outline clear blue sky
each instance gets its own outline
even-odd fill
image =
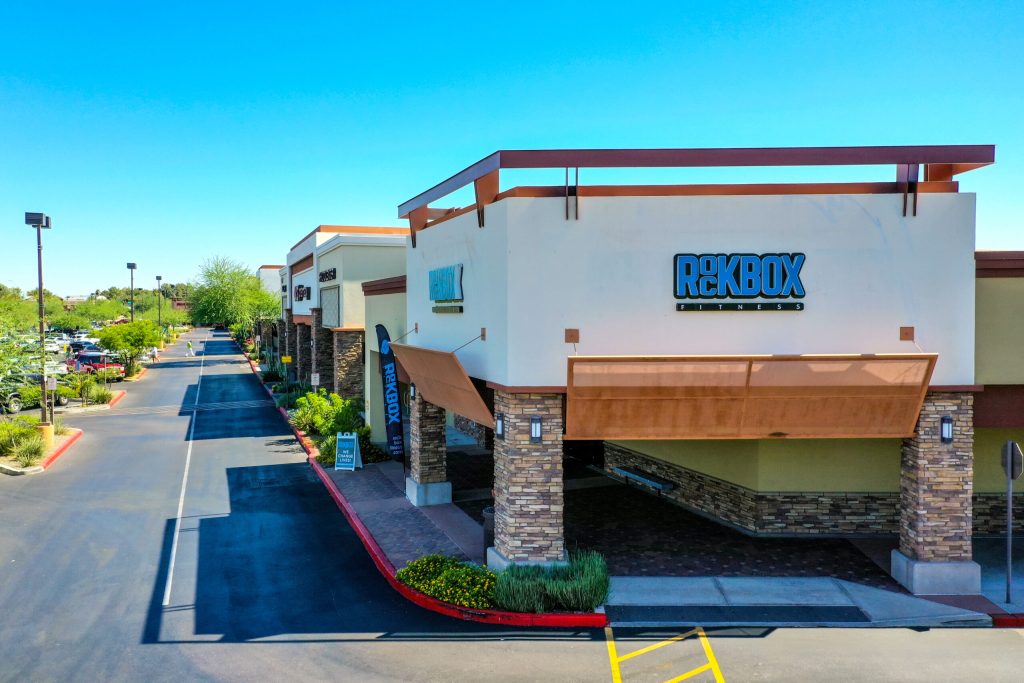
[[[137,261],[139,282],[188,280],[205,257],[224,253],[252,266],[281,262],[289,246],[319,223],[398,225],[396,205],[499,148],[764,146],[995,143],[997,164],[962,176],[961,190],[978,192],[978,248],[1024,249],[1020,220],[1024,183],[1024,2],[759,3],[599,2],[583,3],[446,3],[6,2],[0,8],[0,283],[28,288],[35,285],[34,232],[22,225],[24,210],[48,212],[56,228],[45,236],[48,288],[65,295],[128,282],[125,261]],[[707,172],[698,179],[802,179],[799,170]],[[890,179],[892,169],[853,169],[860,180]],[[847,179],[838,168],[815,176],[823,180]]]

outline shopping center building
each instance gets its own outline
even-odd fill
[[[364,307],[362,282],[404,273],[406,230],[390,227],[320,225],[294,245],[287,255],[286,266],[280,270],[282,301],[282,317],[275,327],[262,329],[264,347],[278,349],[278,357],[290,357],[289,373],[296,381],[309,385],[315,377],[319,386],[349,398],[362,399],[364,390],[363,376],[364,356]]]
[[[1021,433],[1024,366],[1017,352],[1024,292],[1024,254],[975,252],[975,194],[959,191],[959,175],[995,162],[992,145],[786,149],[498,151],[400,206],[399,214],[410,221],[402,286],[386,293],[405,297],[404,339],[392,347],[415,390],[411,403],[408,496],[420,505],[448,502],[444,415],[456,413],[494,436],[495,541],[488,564],[563,562],[564,558],[562,452],[582,442],[603,450],[605,472],[728,526],[756,535],[839,536],[899,534],[890,572],[914,593],[978,593],[980,577],[971,547],[972,534],[998,531],[1001,440]],[[852,165],[867,176],[885,168],[886,181],[779,184],[653,185],[581,185],[593,168],[815,167],[824,178],[829,168]],[[505,169],[559,169],[560,185],[500,187]],[[323,267],[295,249],[288,257],[291,291]],[[315,330],[317,300],[291,299],[289,329],[305,314]],[[477,201],[469,207],[436,208],[452,193],[471,184]]]

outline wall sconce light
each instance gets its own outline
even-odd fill
[[[415,399],[416,395],[416,389],[415,384],[410,384],[410,397],[411,399]]]
[[[940,443],[949,444],[953,442],[953,419],[949,416],[942,416],[940,424]]]
[[[495,437],[502,440],[505,440],[505,424],[504,413],[500,412],[495,414]]]
[[[530,422],[530,443],[541,443],[541,418],[538,416],[532,416]]]

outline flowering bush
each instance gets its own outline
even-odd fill
[[[396,574],[399,581],[429,596],[457,605],[479,609],[487,609],[493,606],[493,593],[496,580],[495,574],[487,569],[474,564],[463,563],[453,558],[440,555],[428,555],[411,562]]]

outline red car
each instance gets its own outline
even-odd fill
[[[91,373],[101,370],[107,370],[115,372],[119,380],[123,378],[125,374],[125,368],[119,363],[114,361],[112,356],[107,354],[92,352],[81,352],[74,358],[68,360],[67,363],[70,369],[78,371]]]

